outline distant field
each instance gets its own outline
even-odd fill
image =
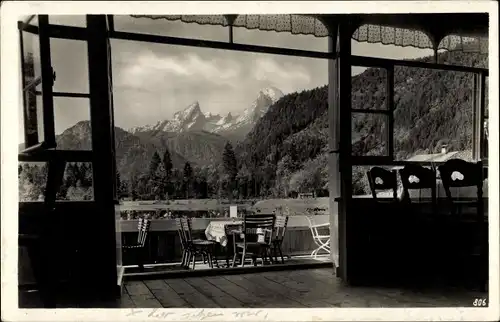
[[[170,209],[168,210],[189,210],[193,211],[212,210],[217,210],[223,208],[228,208],[230,204],[226,201],[220,201],[216,199],[192,199],[190,200],[174,200],[167,203],[163,201],[123,201],[120,206],[120,210],[149,210],[149,211]],[[270,199],[257,201],[253,206],[251,199],[243,203],[236,201],[233,203],[238,206],[253,210],[259,210],[262,212],[271,212],[280,206],[284,207],[288,206],[292,215],[297,215],[304,214],[307,208],[319,208],[325,210],[319,212],[324,214],[328,213],[329,205],[329,197],[322,198],[300,199]]]

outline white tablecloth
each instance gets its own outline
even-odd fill
[[[231,231],[241,229],[243,222],[242,220],[225,220],[223,221],[211,221],[205,230],[205,234],[208,240],[212,240],[217,242],[221,244],[221,245],[225,247],[228,241],[228,235],[232,235]]]

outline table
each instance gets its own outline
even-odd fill
[[[212,240],[218,242],[221,246],[226,247],[228,240],[228,236],[231,235],[233,230],[239,230],[243,224],[243,220],[226,220],[222,221],[211,221],[205,230],[205,234],[208,240]]]

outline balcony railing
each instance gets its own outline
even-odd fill
[[[159,219],[157,220],[152,220],[150,233],[146,243],[146,249],[144,255],[144,264],[162,264],[181,262],[181,247],[176,225],[175,219]],[[290,216],[286,233],[282,246],[283,256],[289,256],[310,255],[312,251],[318,247],[314,242],[307,220],[304,216]],[[121,220],[122,244],[129,244],[134,242],[137,237],[137,220]],[[193,218],[192,225],[194,238],[205,238],[205,229],[211,221],[227,220],[227,218]],[[132,265],[136,265],[134,257],[124,253],[122,258],[124,266]],[[329,215],[315,215],[314,217],[317,224],[329,223]],[[328,227],[325,227],[325,234],[328,234]],[[219,260],[224,259],[220,256]]]
[[[146,244],[146,248],[144,254],[144,265],[159,264],[166,264],[179,263],[181,260],[181,247],[176,225],[175,219],[153,219],[151,223],[151,229]],[[310,255],[312,251],[318,247],[314,242],[306,216],[289,216],[287,229],[282,246],[283,255],[292,257],[303,255]],[[19,279],[20,285],[27,284],[32,284],[34,281],[32,274],[29,260],[26,250],[20,246],[19,255]],[[137,220],[120,220],[120,226],[122,237],[122,244],[133,243],[137,237]],[[193,218],[192,223],[193,234],[195,238],[205,238],[205,229],[211,221],[227,220],[229,218]],[[130,254],[123,252],[122,256],[123,266],[129,266],[136,265],[135,258]],[[328,223],[330,219],[328,215],[314,215],[315,223],[319,224]],[[218,258],[219,263],[223,264],[224,256]],[[325,231],[320,233],[328,234],[328,227],[324,227]]]

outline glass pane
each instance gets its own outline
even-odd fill
[[[470,52],[464,52],[461,50],[457,50],[455,51],[447,51],[443,52],[438,55],[439,63],[443,64],[461,66],[480,68],[488,68],[488,54],[484,54],[468,51]],[[427,61],[433,61],[433,57],[429,57]]]
[[[327,60],[189,47],[139,43],[112,39],[113,71],[115,114],[116,126],[124,130],[116,130],[116,162],[122,182],[128,182],[128,195],[122,194],[123,198],[135,203],[134,210],[147,200],[152,202],[157,199],[158,208],[183,209],[186,198],[194,205],[210,210],[218,204],[219,198],[227,203],[229,193],[233,193],[234,199],[242,203],[250,199],[273,198],[288,198],[293,192],[323,196],[328,177],[328,121]],[[159,159],[163,161],[167,147],[170,154],[172,167],[167,196],[161,182],[149,180],[151,164],[155,165]],[[230,186],[227,177],[219,165],[227,141],[231,141],[237,160],[237,187]],[[183,177],[187,161],[193,168],[193,185],[186,187]],[[245,142],[247,154],[236,152],[238,142]],[[165,177],[165,171],[155,167],[157,178]],[[197,214],[197,216],[219,216],[216,214]]]
[[[234,43],[246,44],[263,46],[272,47],[287,48],[312,51],[327,52],[328,50],[328,37],[316,37],[313,35],[296,35],[285,32],[265,31],[253,29],[250,30],[243,27],[233,27],[233,39]]]
[[[19,182],[18,186],[19,196],[19,202],[30,202],[37,201],[44,202],[44,196],[45,188],[47,180],[47,168],[45,162],[19,162],[18,169],[18,176]]]
[[[489,119],[488,121],[489,113],[489,108],[488,110],[489,104],[489,79],[490,78],[486,77],[484,86],[485,94],[485,101],[484,118],[483,122],[484,132],[483,145],[481,148],[481,158],[488,158],[488,154],[489,124]]]
[[[352,109],[383,110],[387,110],[386,92],[387,78],[387,70],[380,68],[369,68],[351,78],[352,82],[351,88],[352,98]],[[357,72],[359,68],[355,66],[351,68],[353,76]]]
[[[89,100],[86,98],[76,98],[54,97],[54,101],[55,129],[58,147],[58,149],[67,150],[91,150],[92,148],[90,118],[90,111]]]
[[[20,139],[24,144],[23,148],[31,147],[31,146],[35,145],[43,140],[43,119],[42,102],[41,97],[37,97],[35,88],[31,88],[28,90],[22,92],[23,97],[25,112],[21,109],[19,117],[22,122],[19,124],[22,126],[22,130]],[[25,124],[28,128],[24,129]]]
[[[451,158],[458,158],[470,160],[472,156],[472,145],[473,75],[469,73],[399,66],[395,67],[395,85],[394,102],[395,106],[394,119],[394,133],[395,155],[396,160],[443,162]]]
[[[37,94],[36,99],[36,111],[37,126],[39,142],[43,142],[44,140],[44,132],[43,111],[43,105],[42,96]]]
[[[51,24],[55,24],[68,26],[81,27],[86,27],[86,16],[84,15],[49,15],[49,23]]]
[[[63,183],[56,197],[56,200],[81,201],[93,200],[93,189],[92,170],[91,163],[68,163],[66,166],[63,179]],[[34,201],[43,202],[47,181],[48,168],[46,162],[19,162],[18,168],[19,188],[19,202],[32,202]]]
[[[222,41],[228,42],[229,36],[229,31],[228,27],[212,25],[202,25],[195,23],[187,23],[180,21],[172,21],[164,19],[153,19],[145,17],[139,17],[135,18],[129,15],[114,15],[114,25],[116,31],[120,31],[136,33],[142,33],[166,36],[186,38]]]
[[[38,35],[32,34],[24,31],[22,32],[23,42],[24,77],[24,81],[25,87],[36,79],[34,78],[41,77],[41,69],[40,54],[39,39]],[[37,87],[37,90],[41,88],[40,83]]]
[[[488,118],[489,116],[489,77],[486,77],[485,80],[484,88],[485,96],[485,102],[484,117]]]
[[[387,115],[366,113],[352,113],[351,122],[352,136],[351,140],[352,144],[352,156],[388,156],[387,141],[387,127],[388,117]]]
[[[38,15],[26,15],[28,16],[24,16],[22,20],[23,20],[24,23],[28,23],[30,25],[38,26]]]
[[[79,201],[90,201],[94,199],[93,192],[93,182],[92,163],[88,162],[79,162],[77,163],[67,163],[63,179],[63,183],[58,195],[58,200]]]
[[[88,58],[87,43],[84,41],[60,39],[51,39],[51,59],[53,68],[56,73],[56,78],[53,89],[54,92],[88,93],[89,93],[88,68]]]

